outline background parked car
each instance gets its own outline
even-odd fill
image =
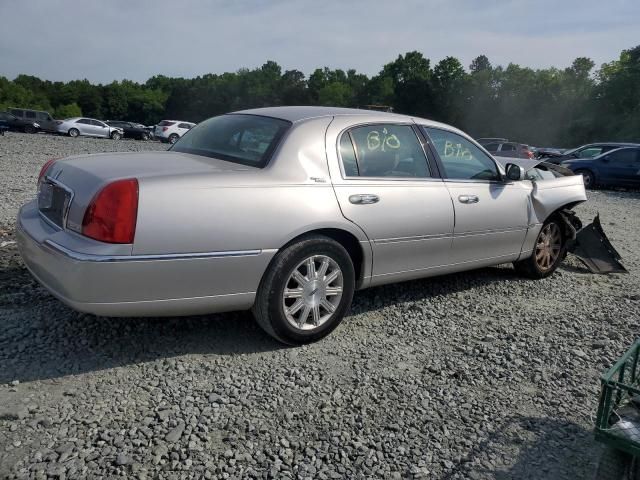
[[[57,126],[56,121],[48,112],[29,109],[15,108],[9,108],[8,112],[20,119],[30,122],[34,122],[38,124],[41,130],[52,133],[57,132]],[[31,131],[26,133],[32,133]]]
[[[151,133],[149,128],[143,125],[135,123],[124,121],[106,121],[107,124],[113,127],[122,128],[125,138],[133,138],[143,140],[147,140],[151,137]]]
[[[635,147],[625,147],[609,151],[598,156],[587,158],[576,158],[564,161],[560,165],[570,169],[576,174],[582,174],[586,188],[592,188],[605,185],[616,186],[627,186],[629,187],[640,186],[640,146]]]
[[[495,156],[522,158],[533,158],[533,152],[528,145],[512,142],[493,142],[491,143],[483,144],[485,149]]]
[[[58,133],[66,134],[72,137],[76,137],[80,135],[110,138],[117,140],[123,136],[123,132],[122,128],[110,126],[99,120],[81,117],[75,117],[68,119],[57,121]]]
[[[486,144],[498,142],[499,143],[504,142],[508,142],[508,139],[504,138],[492,137],[487,137],[485,138],[478,138],[476,141],[482,145],[484,146]]]
[[[7,127],[8,130],[29,133],[35,133],[41,129],[38,123],[33,121],[21,119],[7,112],[0,112],[0,122]]]
[[[582,159],[592,158],[618,148],[630,146],[640,146],[640,144],[635,143],[613,142],[601,142],[588,144],[556,154],[552,152],[548,152],[546,157],[541,157],[546,159],[547,162],[559,164],[565,160]]]
[[[164,143],[168,142],[172,144],[174,143],[195,125],[195,123],[187,122],[176,120],[163,120],[155,126],[155,138],[159,139]]]

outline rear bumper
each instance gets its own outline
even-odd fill
[[[261,250],[238,252],[230,251],[167,255],[126,255],[109,253],[101,254],[96,252],[96,242],[86,239],[92,248],[78,251],[78,235],[71,232],[57,231],[41,220],[33,202],[21,208],[17,222],[16,235],[20,252],[29,272],[54,296],[75,310],[106,316],[172,316],[198,314],[247,309],[253,305],[258,284],[276,250]]]

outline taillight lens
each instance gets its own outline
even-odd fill
[[[82,234],[86,236],[103,242],[124,244],[133,243],[135,233],[137,217],[139,187],[137,179],[126,179],[116,181],[107,185],[93,198],[84,215],[82,227]]]
[[[534,157],[534,153],[532,151],[528,150],[526,152],[528,156],[529,159],[530,157],[530,159]]]
[[[39,173],[38,180],[38,184],[42,178],[57,159],[55,158],[47,161],[42,167]]]
[[[168,127],[164,126],[166,127],[162,127],[162,131],[167,131],[168,129]]]

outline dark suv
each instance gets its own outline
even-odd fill
[[[41,130],[54,133],[57,132],[56,124],[54,119],[48,112],[29,109],[15,108],[9,108],[8,112],[20,119],[25,121],[34,122],[38,124]]]
[[[29,133],[36,133],[40,128],[38,123],[34,121],[24,120],[17,117],[7,112],[0,112],[0,125],[7,127],[4,129],[8,130]]]

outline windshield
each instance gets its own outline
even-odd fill
[[[171,150],[174,151],[212,157],[246,165],[258,167],[264,167],[284,134],[292,123],[284,120],[253,115],[237,114],[228,114],[209,119],[197,125],[175,143]]]

